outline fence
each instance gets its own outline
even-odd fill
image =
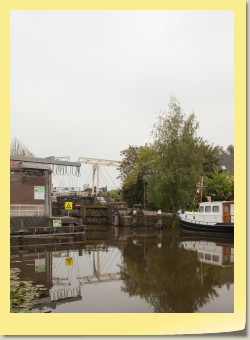
[[[44,204],[40,205],[28,205],[22,204],[24,205],[10,205],[10,216],[44,216],[45,214],[45,208]]]

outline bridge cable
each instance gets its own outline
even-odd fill
[[[109,177],[111,181],[112,181],[115,188],[118,189],[118,188],[113,180],[105,168],[104,169]]]

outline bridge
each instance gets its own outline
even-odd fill
[[[92,194],[96,193],[97,195],[100,191],[100,184],[101,168],[104,167],[111,167],[116,168],[118,169],[121,165],[121,161],[114,160],[110,160],[98,158],[84,157],[79,157],[77,160],[76,164],[86,165],[90,165],[92,169],[92,184],[91,182],[92,190]],[[65,156],[61,157],[55,157],[55,160],[62,162],[64,162],[64,165],[67,165],[67,162],[71,163],[70,161],[70,157],[68,156]],[[69,171],[65,170],[63,172],[62,168],[58,170],[53,174],[62,175],[66,174],[69,175]]]

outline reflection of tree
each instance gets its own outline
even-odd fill
[[[220,267],[208,266],[201,266],[198,260],[196,252],[189,251],[179,246],[178,239],[173,237],[167,233],[163,233],[162,247],[158,248],[156,244],[151,241],[142,240],[141,245],[134,245],[131,238],[124,249],[124,266],[123,273],[124,285],[123,290],[129,293],[129,295],[138,295],[145,299],[153,305],[156,312],[168,312],[181,313],[194,312],[209,301],[212,297],[217,296],[214,286],[220,285],[220,278],[223,273],[224,269]]]

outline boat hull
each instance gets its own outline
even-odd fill
[[[183,231],[187,231],[197,233],[212,234],[216,235],[217,234],[221,235],[226,234],[230,235],[229,234],[233,235],[234,233],[234,223],[217,223],[212,225],[210,224],[194,223],[187,221],[183,220],[179,218],[179,222],[181,227]]]

